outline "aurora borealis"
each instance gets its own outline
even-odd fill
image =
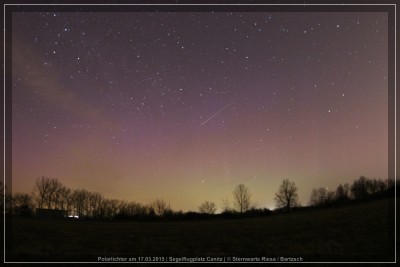
[[[232,199],[233,187],[242,182],[249,188],[253,201],[261,207],[273,208],[273,196],[283,179],[291,179],[298,185],[301,204],[307,205],[313,187],[335,188],[340,183],[350,183],[361,175],[386,179],[388,174],[388,14],[384,12],[245,12],[238,11],[198,12],[66,12],[56,10],[45,12],[15,12],[12,16],[12,88],[5,88],[12,91],[12,170],[13,192],[30,192],[37,177],[43,175],[56,178],[68,187],[100,192],[107,197],[147,203],[161,197],[175,210],[195,210],[204,200],[213,201],[220,207],[222,199]]]

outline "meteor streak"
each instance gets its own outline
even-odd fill
[[[215,113],[202,123],[201,122],[201,126],[208,122],[210,120],[214,117],[220,113],[228,107],[233,104],[235,103],[233,102],[231,103],[230,103],[225,106]]]

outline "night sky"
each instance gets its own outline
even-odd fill
[[[361,175],[385,179],[388,172],[388,14],[376,12],[192,12],[98,12],[62,13],[17,12],[12,14],[12,192],[31,192],[36,178],[43,175],[56,178],[71,189],[81,188],[102,193],[105,197],[147,203],[161,197],[175,210],[195,210],[204,200],[213,201],[220,207],[223,199],[232,200],[234,187],[243,182],[252,194],[252,199],[260,207],[274,208],[274,195],[283,179],[290,179],[298,185],[301,204],[308,204],[312,187],[327,187],[333,191],[339,183],[350,183]]]

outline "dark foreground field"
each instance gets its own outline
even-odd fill
[[[155,222],[151,223],[125,222],[61,221],[55,221],[21,218],[12,218],[11,242],[6,247],[6,261],[51,261],[55,260],[70,261],[88,260],[97,261],[97,257],[122,256],[230,256],[242,257],[247,256],[300,256],[306,261],[394,261],[394,218],[388,210],[393,207],[387,199],[372,202],[322,210],[313,210],[253,219],[217,220],[174,222]]]

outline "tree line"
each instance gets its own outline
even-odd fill
[[[36,209],[66,210],[69,215],[81,218],[104,219],[140,219],[163,218],[207,218],[215,215],[217,211],[217,205],[210,201],[204,201],[198,208],[198,212],[191,212],[173,211],[168,203],[161,199],[157,199],[148,204],[142,204],[137,202],[106,198],[98,192],[91,192],[84,189],[77,189],[73,190],[65,186],[55,178],[42,176],[36,179],[32,193],[17,193],[12,196],[6,194],[5,199],[10,205],[11,213],[15,215],[22,215],[26,216],[33,215]],[[314,207],[324,207],[356,200],[363,200],[371,198],[394,196],[394,180],[388,179],[384,181],[380,179],[372,179],[362,176],[350,184],[340,184],[335,190],[331,191],[323,187],[313,189],[310,197],[309,206]],[[228,199],[223,200],[220,216],[229,217],[263,216],[273,214],[269,209],[257,207],[256,203],[252,201],[249,188],[243,184],[239,184],[234,188],[232,206]],[[295,182],[285,179],[280,185],[275,195],[276,212],[289,212],[301,206],[298,195],[298,189]],[[3,194],[3,184],[1,184],[1,194]]]
[[[155,216],[162,217],[172,212],[171,208],[164,200],[158,199],[147,205],[143,205],[133,201],[123,201],[116,199],[109,199],[104,197],[101,193],[88,191],[84,189],[77,189],[73,190],[65,186],[55,178],[42,176],[35,180],[34,189],[32,193],[17,193],[11,197],[12,205],[12,213],[19,215],[32,215],[35,209],[66,210],[70,216],[84,218],[107,219],[130,216],[138,217]]]
[[[350,185],[347,183],[341,184],[333,191],[328,190],[328,188],[313,188],[309,202],[310,206],[322,207],[347,202],[351,200],[364,200],[373,198],[377,198],[390,196],[394,196],[394,191],[395,183],[393,179],[387,179],[386,181],[379,179],[373,179],[362,176],[357,179]]]

